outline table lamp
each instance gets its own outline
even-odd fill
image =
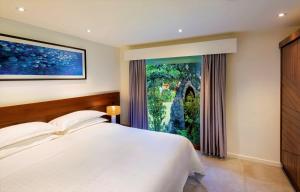
[[[107,114],[111,116],[111,123],[116,123],[116,115],[119,115],[121,111],[120,106],[107,106],[106,110]]]

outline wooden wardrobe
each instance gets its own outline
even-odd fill
[[[281,55],[281,162],[283,166],[284,171],[297,191],[300,191],[300,30],[299,30],[288,37],[281,42],[280,41]]]

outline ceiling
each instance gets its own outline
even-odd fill
[[[256,30],[268,28],[283,27],[300,25],[300,0],[0,0],[0,17],[1,17],[37,26],[72,35],[97,42],[115,46],[120,46],[175,39],[223,33]],[[284,11],[288,15],[283,18],[277,18],[277,14]],[[26,12],[20,12],[15,8],[24,7]],[[183,29],[182,33],[178,33],[178,29]],[[92,31],[90,33],[86,32],[88,28]]]

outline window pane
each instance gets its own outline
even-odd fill
[[[150,59],[146,61],[147,85],[147,97],[149,130],[178,134],[186,137],[195,145],[199,145],[200,141],[199,142],[200,114],[200,89],[202,58],[202,56],[195,56],[191,57],[168,58],[158,59]]]

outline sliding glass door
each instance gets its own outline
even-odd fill
[[[200,123],[200,88],[201,74],[202,56],[194,56],[192,57],[166,58],[162,59],[152,59],[146,60],[147,90],[148,120],[149,124],[148,126],[150,130],[178,134],[187,137],[196,147],[200,143],[199,139],[200,135],[199,133]]]

